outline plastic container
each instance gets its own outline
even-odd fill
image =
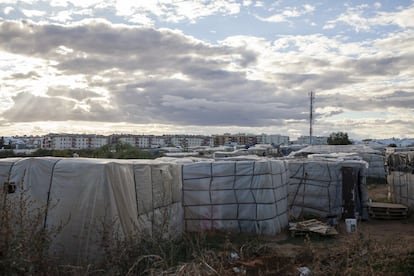
[[[347,218],[349,219],[345,219],[346,226],[346,230],[348,233],[352,233],[357,231],[357,219],[353,218]]]

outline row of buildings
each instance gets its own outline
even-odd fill
[[[210,136],[200,135],[143,135],[121,134],[115,134],[107,136],[91,134],[55,134],[51,133],[43,136],[32,136],[14,137],[6,138],[8,144],[13,146],[14,149],[40,148],[44,149],[59,150],[69,149],[73,150],[90,149],[96,149],[109,144],[125,143],[136,147],[145,149],[165,147],[178,147],[183,149],[187,149],[201,146],[212,147],[227,145],[253,145],[258,144],[287,145],[292,144],[288,136],[276,134],[262,134],[258,135],[241,133],[235,134],[226,133],[221,135],[214,135]],[[314,144],[326,144],[327,137],[313,137]],[[297,139],[296,143],[305,144],[309,144],[309,137],[304,136]]]

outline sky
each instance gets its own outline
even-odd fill
[[[22,135],[43,135],[51,132],[112,134],[117,133],[144,134],[184,134],[207,135],[228,133],[275,134],[287,135],[294,139],[302,135],[309,135],[310,91],[314,91],[313,116],[313,135],[328,136],[331,132],[346,131],[351,139],[384,138],[414,138],[414,0],[358,1],[299,1],[295,0],[275,1],[236,0],[196,1],[164,0],[160,1],[100,0],[0,0],[0,132],[1,136]]]

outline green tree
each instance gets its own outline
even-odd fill
[[[327,140],[327,143],[330,145],[348,145],[353,143],[349,140],[348,135],[346,132],[334,132],[332,133],[331,133]]]
[[[38,149],[31,154],[29,155],[35,157],[52,156],[52,150],[49,150],[40,148]]]
[[[13,150],[3,150],[1,151],[0,152],[0,158],[14,157],[17,155],[15,155]]]
[[[153,157],[150,152],[143,151],[138,148],[134,147],[131,145],[124,143],[119,143],[115,145],[106,145],[100,148],[95,150],[92,155],[93,157],[100,158],[106,158],[127,159],[153,159]]]

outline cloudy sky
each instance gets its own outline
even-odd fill
[[[309,133],[309,92],[314,91],[316,95],[314,105],[314,135],[327,136],[332,132],[346,131],[352,139],[401,137],[414,137],[414,0],[358,1],[310,1],[200,0],[196,1],[156,0],[137,1],[125,0],[0,0],[0,135],[45,134],[51,132],[88,133],[180,134],[263,133],[289,135],[292,139]]]

